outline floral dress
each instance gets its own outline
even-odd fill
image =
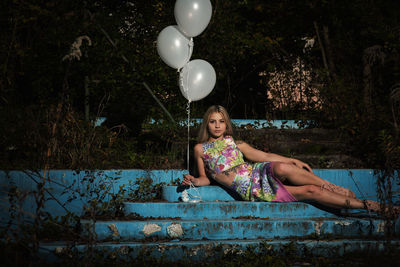
[[[274,176],[272,168],[274,162],[259,162],[251,164],[244,162],[243,155],[236,145],[232,137],[230,136],[225,136],[224,138],[211,142],[202,143],[203,153],[203,159],[207,171],[214,180],[215,176],[223,172],[234,172],[235,176],[231,188],[241,196],[243,200],[250,201],[263,201],[286,202],[290,202],[297,201],[295,197],[289,193],[280,181]]]

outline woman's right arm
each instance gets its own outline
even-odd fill
[[[205,169],[204,163],[202,159],[202,153],[203,153],[201,144],[197,144],[194,148],[194,150],[195,162],[196,162],[199,174],[199,177],[194,177],[190,174],[184,175],[184,179],[181,183],[185,185],[190,185],[190,183],[192,183],[196,186],[202,186],[209,185],[210,181],[206,174]]]

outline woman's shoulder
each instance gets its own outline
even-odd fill
[[[203,144],[201,143],[197,143],[194,147],[195,150],[198,149],[202,148]]]
[[[194,150],[201,150],[202,152],[203,148],[203,143],[198,143],[194,146]]]
[[[203,148],[201,143],[199,143],[195,145],[194,148],[194,154],[197,155],[201,156],[203,153]]]

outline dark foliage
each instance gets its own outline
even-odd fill
[[[196,38],[193,58],[201,58],[210,62],[217,71],[217,84],[210,96],[191,105],[193,117],[199,117],[210,104],[224,104],[235,118],[280,119],[312,119],[317,126],[339,129],[353,153],[362,158],[372,167],[385,167],[388,155],[393,161],[399,153],[399,73],[400,59],[399,2],[378,0],[370,1],[261,1],[257,0],[235,1],[213,0],[213,17],[206,30]],[[127,143],[147,142],[137,138],[142,135],[143,122],[152,119],[169,119],[143,85],[145,81],[176,120],[185,118],[185,101],[176,85],[177,73],[162,62],[156,52],[156,36],[165,27],[175,23],[173,13],[174,1],[151,0],[147,1],[63,1],[17,1],[2,1],[1,7],[0,94],[1,140],[0,144],[3,166],[10,161],[17,162],[31,159],[36,166],[48,156],[48,147],[59,135],[58,121],[65,121],[72,111],[78,123],[91,121],[100,116],[108,117],[105,126],[112,131],[104,134],[117,135],[119,130],[113,131],[113,127],[123,128]],[[272,89],[269,83],[276,73],[294,74],[293,66],[300,60],[309,72],[310,82],[300,89],[306,100],[290,102],[287,97],[277,95],[267,98]],[[87,127],[78,127],[74,125],[88,144]],[[305,50],[306,38],[315,40],[314,46]],[[304,76],[291,76],[295,85],[304,80]],[[280,99],[289,101],[284,106],[276,106],[273,102]],[[321,105],[310,102],[313,96],[318,96]],[[104,150],[107,142],[103,141],[97,147]],[[71,50],[71,45],[77,41],[77,50]],[[294,85],[286,91],[299,90]],[[85,115],[85,108],[90,107],[89,113]],[[391,164],[395,169],[399,164]]]

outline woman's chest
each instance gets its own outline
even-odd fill
[[[229,144],[225,144],[222,146],[212,146],[206,147],[203,151],[203,159],[207,167],[218,174],[226,170],[243,163],[243,156],[239,149],[234,145]]]

